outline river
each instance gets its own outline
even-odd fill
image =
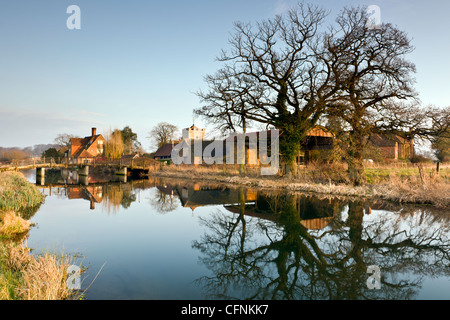
[[[81,276],[81,290],[85,290],[85,298],[89,300],[140,299],[162,300],[249,299],[321,300],[326,299],[450,299],[450,213],[429,207],[407,206],[365,200],[343,199],[202,183],[198,181],[153,178],[127,181],[103,181],[94,178],[81,182],[78,177],[68,177],[53,171],[38,186],[46,196],[45,201],[30,218],[33,225],[26,243],[36,255],[44,251],[68,254],[73,257],[73,263],[85,269]],[[25,171],[25,175],[31,182],[36,183],[35,171]]]

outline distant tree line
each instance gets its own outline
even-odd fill
[[[9,148],[4,147],[0,147],[0,161],[4,161],[19,160],[25,159],[33,157],[40,157],[43,153],[45,151],[51,148],[58,147],[54,144],[40,144],[24,148],[13,147]]]

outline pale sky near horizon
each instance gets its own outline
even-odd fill
[[[131,127],[146,150],[153,151],[147,136],[151,128],[159,122],[166,121],[183,128],[193,123],[193,109],[200,105],[195,92],[204,87],[203,77],[221,67],[215,60],[222,49],[228,49],[227,42],[235,21],[254,22],[282,13],[298,2],[291,0],[215,0],[167,1],[43,0],[0,0],[0,147],[24,147],[52,142],[59,132],[83,136],[89,135],[93,126],[101,133],[116,128]],[[450,1],[392,0],[316,0],[311,2],[330,10],[330,19],[334,19],[339,10],[348,5],[378,5],[381,10],[381,21],[393,23],[408,33],[416,50],[407,57],[417,66],[415,86],[424,105],[432,104],[441,107],[450,105],[450,92],[447,78],[450,71],[450,26],[448,20]],[[81,30],[69,30],[65,24],[70,15],[65,11],[73,3],[81,8]],[[202,119],[195,119],[196,126],[205,127]]]

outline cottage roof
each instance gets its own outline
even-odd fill
[[[155,152],[154,157],[159,157],[170,156],[173,148],[175,146],[171,143],[169,144],[165,144],[162,146]]]
[[[70,140],[72,147],[73,152],[75,152],[72,157],[79,158],[79,157],[86,158],[93,158],[94,156],[89,150],[89,149],[94,142],[98,139],[103,137],[99,134],[100,135],[87,136],[89,137],[81,138],[71,138]],[[78,147],[79,148],[74,148],[74,147]]]
[[[85,149],[83,149],[78,152],[77,151],[76,157],[79,158],[92,158],[95,156],[87,150]]]

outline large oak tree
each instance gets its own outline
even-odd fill
[[[347,128],[348,137],[347,160],[349,171],[349,177],[354,184],[361,184],[363,180],[363,153],[367,138],[372,133],[384,133],[389,132],[410,134],[411,126],[420,127],[423,123],[424,117],[416,117],[414,121],[406,115],[413,110],[417,95],[413,87],[414,79],[415,65],[405,58],[414,49],[406,33],[389,23],[384,23],[375,28],[371,28],[367,26],[368,16],[365,7],[344,8],[325,37],[327,42],[325,56],[334,63],[333,76],[340,89],[335,94],[335,101],[329,105],[326,111],[328,115],[336,116],[343,120]]]
[[[283,15],[254,24],[236,23],[230,42],[230,49],[223,52],[218,59],[223,65],[216,73],[205,77],[208,89],[198,93],[203,105],[193,112],[209,120],[223,131],[236,131],[253,122],[280,129],[280,155],[284,161],[287,174],[295,172],[297,156],[300,150],[300,144],[310,129],[324,116],[339,119],[348,142],[346,156],[349,169],[349,178],[356,185],[363,183],[363,152],[368,136],[373,133],[396,133],[408,138],[418,135],[429,139],[445,132],[445,117],[433,108],[421,108],[414,87],[415,65],[406,58],[414,49],[406,33],[390,23],[384,23],[374,27],[368,26],[369,16],[365,7],[344,8],[338,15],[334,23],[330,24],[326,30],[321,28],[328,13],[316,6],[300,4]]]
[[[332,62],[324,60],[320,28],[327,14],[324,9],[311,5],[300,5],[284,14],[254,24],[237,22],[229,42],[231,48],[227,51],[223,50],[218,60],[223,63],[223,67],[216,73],[205,78],[208,85],[208,91],[199,93],[203,106],[195,110],[196,114],[211,120],[215,124],[219,123],[222,129],[236,131],[236,125],[245,126],[245,122],[256,122],[280,130],[280,153],[288,175],[296,171],[296,158],[300,150],[300,143],[320,117],[325,107],[337,89],[332,78]]]

